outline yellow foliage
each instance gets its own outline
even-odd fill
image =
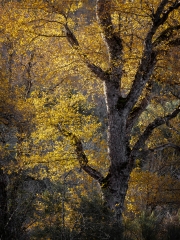
[[[131,174],[128,191],[127,194],[126,199],[126,203],[127,211],[136,214],[146,210],[151,207],[153,208],[157,206],[165,206],[168,204],[176,204],[178,203],[180,198],[180,194],[178,190],[180,186],[180,184],[178,180],[174,178],[167,174],[168,175],[162,176],[158,176],[157,173],[150,172],[148,171],[144,171],[139,168],[135,168]]]

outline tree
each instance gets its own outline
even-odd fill
[[[148,106],[151,98],[153,81],[152,77],[158,64],[158,60],[162,57],[162,51],[167,51],[170,47],[179,45],[178,30],[180,29],[180,25],[175,23],[168,26],[169,21],[173,18],[173,13],[178,12],[180,5],[180,1],[175,1],[171,2],[166,0],[159,1],[157,5],[149,8],[148,11],[151,11],[148,22],[148,30],[142,35],[143,41],[142,55],[140,58],[129,92],[124,96],[122,87],[122,83],[124,59],[124,54],[123,49],[125,49],[123,42],[122,31],[118,32],[112,20],[113,9],[112,8],[112,1],[108,0],[97,0],[96,5],[96,11],[98,22],[100,26],[109,57],[108,62],[109,67],[106,71],[94,64],[84,56],[84,60],[88,68],[95,74],[97,78],[103,81],[104,87],[108,118],[108,138],[107,142],[108,148],[108,153],[110,162],[109,173],[105,177],[98,171],[90,167],[86,156],[84,153],[82,144],[80,139],[76,139],[74,144],[80,165],[85,172],[98,181],[101,187],[107,206],[114,210],[116,214],[116,219],[120,221],[123,209],[124,201],[128,187],[128,181],[136,159],[140,151],[145,147],[145,143],[152,134],[154,129],[169,121],[178,115],[180,108],[178,107],[171,113],[163,117],[157,117],[150,123],[140,135],[135,143],[131,146],[131,132],[133,127],[141,114]],[[65,27],[67,39],[71,46],[81,53],[81,46],[73,33],[66,23]],[[137,8],[143,2],[141,6],[142,11],[144,11],[143,7],[148,6],[147,1],[132,1]],[[178,147],[171,144],[167,144],[161,147]],[[122,20],[119,24],[123,24]]]
[[[92,29],[89,33],[96,31],[97,42],[95,42],[83,33],[81,29],[77,29],[73,21],[72,13],[82,6],[83,1],[70,1],[66,4],[62,1],[31,1],[33,8],[37,10],[35,14],[31,12],[26,15],[30,33],[29,42],[40,36],[44,37],[58,38],[62,43],[67,53],[64,57],[65,62],[70,54],[74,60],[80,60],[78,71],[79,75],[84,71],[89,72],[95,76],[97,82],[100,81],[104,84],[104,96],[106,101],[107,113],[107,142],[109,165],[109,170],[107,175],[102,174],[102,170],[100,166],[98,170],[90,166],[88,156],[85,152],[83,142],[74,129],[63,125],[54,118],[58,133],[69,139],[82,169],[99,183],[107,206],[115,212],[116,219],[119,223],[121,220],[125,198],[128,187],[128,182],[136,160],[145,148],[147,153],[168,147],[180,148],[173,143],[164,143],[150,149],[145,145],[155,129],[164,124],[169,124],[169,121],[177,116],[180,110],[179,107],[163,116],[156,117],[143,128],[135,138],[132,131],[141,115],[146,109],[150,103],[155,103],[153,99],[158,96],[157,88],[159,85],[166,84],[166,75],[164,71],[165,66],[169,76],[173,71],[167,67],[170,66],[168,53],[173,49],[179,50],[179,11],[180,3],[178,0],[170,1],[166,0],[158,1],[128,1],[96,0],[96,15],[97,19],[93,18],[91,23],[85,23],[89,24],[88,29]],[[31,9],[29,1],[23,1],[20,6],[24,6]],[[68,48],[62,40],[66,38],[71,48]],[[73,27],[81,32],[76,36],[72,29]],[[98,57],[94,53],[96,49],[99,54]],[[176,96],[174,97],[177,106],[178,102]],[[172,84],[177,85],[174,80],[174,75]],[[164,97],[167,93],[161,91]],[[43,43],[38,43],[39,47]],[[51,28],[48,33],[47,35],[47,30]],[[76,63],[73,67],[74,72]],[[54,40],[53,44],[58,42]],[[34,41],[34,45],[38,42]],[[41,68],[39,72],[43,72]],[[162,99],[162,95],[158,99]]]

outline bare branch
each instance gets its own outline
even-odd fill
[[[149,124],[145,130],[139,138],[139,139],[134,146],[131,152],[131,156],[136,156],[136,155],[141,147],[141,150],[144,146],[147,139],[149,138],[152,133],[154,129],[163,124],[164,124],[173,118],[175,118],[177,116],[180,111],[180,106],[178,106],[177,109],[170,114],[164,117],[160,117],[156,118],[153,122]]]
[[[45,22],[46,24],[51,23],[55,23],[59,24],[64,25],[64,23],[56,20],[52,20],[41,18],[37,19],[34,19],[28,22],[28,24],[31,24],[32,22],[32,24],[41,22]]]
[[[92,177],[93,177],[96,181],[97,179],[100,184],[104,178],[100,172],[94,169],[88,165],[88,160],[86,154],[84,152],[82,143],[80,139],[78,138],[73,134],[71,134],[71,137],[73,137],[73,145],[75,146],[75,150],[77,157],[78,160],[82,169],[86,172]]]

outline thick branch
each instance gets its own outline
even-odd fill
[[[100,183],[101,183],[104,178],[100,172],[94,169],[88,165],[88,161],[87,157],[84,152],[82,144],[80,139],[79,139],[74,135],[72,133],[73,141],[73,145],[75,146],[75,150],[77,157],[78,160],[82,169],[86,172],[92,177]]]
[[[71,46],[72,47],[76,49],[79,47],[79,44],[77,39],[73,33],[69,28],[67,24],[64,25],[66,37],[68,41]]]
[[[156,64],[156,56],[157,54],[151,50],[148,50],[152,48],[151,43],[149,45],[147,42],[146,47],[146,48],[144,51],[144,57],[143,57],[135,76],[135,78],[130,92],[127,97],[127,105],[126,103],[127,114],[129,113],[134,106],[138,100],[146,84],[149,80],[153,72],[154,68]]]
[[[175,111],[168,115],[164,117],[160,117],[156,118],[153,122],[149,124],[145,130],[139,138],[139,139],[134,146],[131,152],[132,157],[133,156],[136,156],[137,152],[138,154],[139,149],[144,147],[146,141],[150,136],[152,133],[154,129],[163,124],[176,117],[180,111],[180,106],[178,106],[178,107]]]
[[[105,40],[106,43],[109,51],[110,57],[111,60],[115,61],[119,59],[121,59],[123,45],[122,47],[122,41],[117,32],[115,32],[112,22],[111,17],[111,12],[110,14],[111,8],[111,0],[97,0],[97,17],[101,26],[102,27]]]
[[[160,25],[161,15],[163,11],[165,6],[168,4],[168,0],[162,0],[158,7],[156,11],[157,12],[152,14],[152,19],[155,25]]]
[[[87,173],[93,178],[99,182],[99,184],[101,184],[104,178],[102,174],[98,171],[88,165],[88,159],[85,153],[84,154],[83,146],[81,140],[72,133],[71,133],[64,129],[63,130],[59,124],[58,128],[64,136],[69,137],[71,141],[71,143],[75,148],[75,152],[81,168],[82,169]]]
[[[131,112],[127,122],[127,132],[129,133],[133,127],[139,117],[144,111],[146,109],[150,102],[153,97],[153,95],[152,91],[148,91],[146,95],[142,100],[138,107],[135,107],[132,112]]]
[[[154,27],[157,29],[160,25],[164,24],[168,17],[171,12],[180,7],[180,1],[178,0],[175,1],[168,9],[169,10],[163,11],[165,6],[167,5],[169,1],[167,0],[162,0],[162,1],[157,9],[156,13],[152,15],[153,19]]]
[[[83,170],[93,178],[98,181],[101,186],[102,183],[104,178],[102,174],[98,171],[88,165],[86,165],[82,167]]]
[[[112,0],[97,0],[96,9],[97,19],[103,31],[103,38],[106,44],[109,56],[110,77],[111,81],[115,82],[118,87],[119,89],[121,85],[122,69],[122,51],[123,49],[122,40],[120,37],[118,32],[114,29],[111,18],[111,4]]]
[[[99,78],[103,81],[108,80],[109,80],[109,74],[102,70],[102,68],[99,68],[101,67],[95,65],[89,61],[86,57],[84,57],[84,61],[89,69],[90,69],[92,73],[93,73]]]
[[[107,73],[103,71],[100,67],[95,65],[96,64],[91,63],[85,54],[81,53],[79,48],[79,44],[77,39],[73,33],[70,29],[67,24],[63,26],[65,27],[65,29],[66,37],[68,41],[72,48],[73,48],[78,51],[78,52],[80,55],[82,59],[90,70],[99,78],[104,81],[107,80],[108,80],[109,77]]]

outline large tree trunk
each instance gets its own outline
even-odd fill
[[[131,169],[129,163],[128,165],[129,160],[130,150],[128,145],[128,141],[126,133],[126,116],[124,110],[120,111],[121,103],[123,106],[123,98],[121,98],[119,88],[119,79],[118,82],[112,81],[105,81],[104,86],[105,84],[105,94],[106,102],[108,117],[108,151],[110,163],[109,173],[103,181],[102,186],[102,193],[103,191],[105,201],[108,207],[115,211],[117,220],[121,222],[121,219],[124,203],[125,198],[128,186],[128,182],[130,174]]]
[[[128,187],[128,182],[130,174],[130,172],[126,164],[124,168],[123,168],[122,164],[118,164],[122,166],[119,167],[119,169],[115,168],[114,169],[111,167],[107,176],[104,180],[102,185],[101,186],[102,191],[104,198],[105,203],[107,207],[114,211],[115,215],[115,218],[120,224],[122,220],[122,213],[123,211],[125,198]]]

